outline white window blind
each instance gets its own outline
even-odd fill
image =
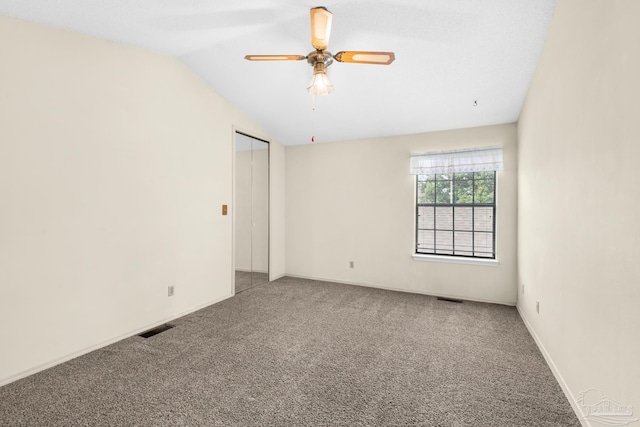
[[[427,175],[472,172],[492,171],[503,170],[503,154],[501,146],[492,146],[457,150],[434,152],[411,156],[410,167],[410,173],[413,175]]]

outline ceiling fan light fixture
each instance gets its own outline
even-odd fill
[[[333,56],[327,49],[330,37],[332,22],[332,13],[324,7],[315,7],[310,9],[311,27],[311,43],[315,50],[305,56],[299,55],[246,55],[244,59],[252,61],[299,61],[305,59],[314,69],[313,79],[307,89],[311,95],[330,95],[333,91],[333,86],[327,76],[327,69],[333,63],[334,59],[339,62],[367,64],[390,65],[395,59],[395,54],[391,52],[363,51],[342,51]]]
[[[333,91],[333,86],[328,78],[326,71],[326,67],[324,63],[320,62],[316,62],[314,66],[314,72],[313,77],[309,86],[307,89],[309,93],[315,96],[330,95]]]

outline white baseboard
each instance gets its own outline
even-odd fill
[[[37,366],[10,376],[5,378],[0,379],[0,387],[50,368],[94,351],[122,340],[139,334],[153,328],[199,310],[227,299],[233,296],[232,293],[222,297],[202,304],[145,326],[83,349],[74,352]]]
[[[289,274],[284,274],[284,276],[302,279],[322,281],[333,283],[338,283],[386,290],[395,291],[425,295],[437,297],[460,299],[467,301],[479,302],[497,304],[510,306],[514,306],[517,304],[512,301],[500,301],[476,298],[457,295],[436,293],[429,291],[424,291],[412,289],[408,289],[364,283],[318,277]]]
[[[519,305],[515,304],[520,316],[543,356],[544,357],[554,376],[560,385],[571,406],[583,427],[591,427],[591,425],[585,417],[575,397],[569,388],[560,372],[553,361],[551,357],[524,314]]]

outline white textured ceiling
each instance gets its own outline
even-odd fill
[[[306,91],[313,69],[305,62],[250,62],[243,59],[246,54],[306,54],[311,51],[309,9],[321,4],[313,0],[0,0],[0,14],[59,27],[176,56],[226,98],[286,145],[309,143],[313,135],[318,142],[403,134],[513,122],[517,121],[557,0],[328,0],[323,3],[334,15],[329,51],[354,50],[395,51],[396,61],[389,66],[337,63],[331,64],[328,75],[336,89],[332,95],[316,98],[314,111],[311,97]]]

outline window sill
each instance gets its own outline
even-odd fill
[[[491,259],[469,258],[465,257],[445,256],[434,255],[418,254],[413,254],[412,256],[414,260],[419,261],[438,262],[443,263],[466,264],[471,265],[494,266],[500,265],[498,259]]]

